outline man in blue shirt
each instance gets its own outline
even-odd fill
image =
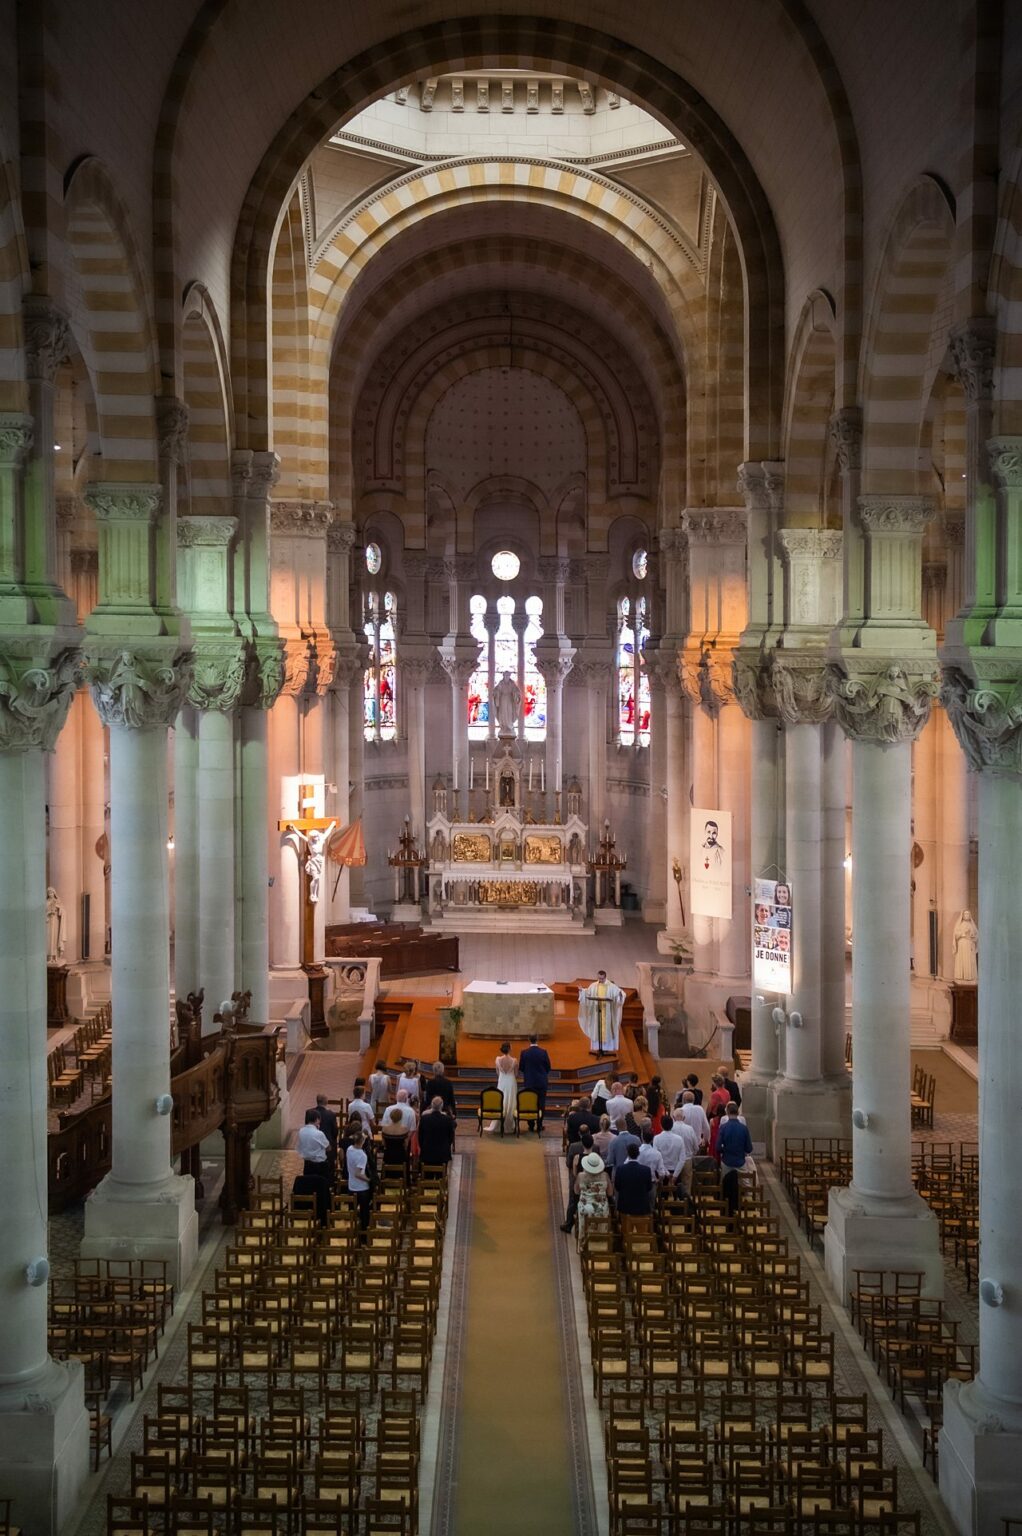
[[[604,1160],[607,1168],[612,1172],[624,1164],[629,1147],[634,1147],[637,1154],[640,1143],[639,1138],[631,1132],[623,1130],[616,1134],[607,1147]]]
[[[752,1153],[752,1140],[747,1127],[739,1118],[738,1105],[733,1102],[727,1105],[726,1114],[719,1128],[717,1143],[717,1155],[720,1161],[722,1173],[722,1188],[731,1214],[737,1210],[739,1202],[739,1188],[738,1171],[745,1166],[746,1157]]]

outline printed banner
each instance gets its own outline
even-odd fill
[[[693,915],[730,919],[732,915],[732,820],[731,813],[716,810],[693,808],[691,814],[690,847],[691,901]]]
[[[753,896],[753,986],[766,992],[788,994],[791,990],[792,928],[791,886],[786,882],[755,879]]]

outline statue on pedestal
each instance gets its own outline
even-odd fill
[[[493,704],[498,730],[498,735],[502,740],[516,736],[522,701],[522,692],[509,673],[505,671],[493,691]]]
[[[65,950],[64,923],[64,912],[54,887],[50,886],[47,890],[46,915],[46,952],[47,964],[52,965],[61,963]]]
[[[978,929],[969,909],[965,909],[961,914],[953,932],[954,973],[953,978],[955,982],[975,984],[978,978]]]

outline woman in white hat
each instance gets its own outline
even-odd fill
[[[582,1158],[576,1178],[576,1189],[578,1196],[577,1216],[579,1240],[583,1238],[588,1221],[593,1218],[609,1218],[609,1204],[610,1182],[603,1159],[594,1150]]]

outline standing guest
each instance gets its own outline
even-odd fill
[[[741,1094],[740,1089],[737,1083],[723,1067],[721,1073],[724,1086],[727,1090],[731,1101],[740,1107],[741,1103]]]
[[[676,1134],[677,1126],[674,1121],[668,1120],[663,1127],[653,1138],[652,1146],[659,1152],[665,1171],[665,1178],[675,1181],[685,1161],[687,1148],[686,1141],[680,1134]],[[696,1133],[691,1132],[693,1141]]]
[[[529,1045],[523,1050],[519,1059],[523,1090],[536,1092],[539,1114],[537,1129],[541,1134],[550,1074],[552,1069],[548,1052],[538,1044],[538,1035],[532,1034],[529,1038]]]
[[[370,1104],[365,1097],[365,1086],[357,1082],[348,1106],[349,1119],[357,1114],[363,1121],[366,1129],[370,1133],[375,1129],[376,1119]]]
[[[653,1125],[654,1135],[658,1134],[663,1128],[663,1115],[666,1103],[666,1098],[661,1077],[655,1074],[651,1079],[646,1095],[649,1114]]]
[[[569,1197],[565,1220],[560,1229],[569,1234],[574,1228],[578,1202],[578,1195],[576,1187],[576,1178],[582,1158],[593,1151],[593,1136],[588,1127],[583,1126],[580,1130],[578,1140],[568,1147],[565,1155],[568,1177]]]
[[[716,1073],[711,1077],[711,1092],[708,1111],[708,1117],[710,1124],[710,1133],[709,1149],[711,1156],[716,1154],[716,1142],[720,1127],[720,1123],[731,1100],[727,1090],[724,1086],[722,1074]]]
[[[401,1120],[411,1135],[414,1131],[418,1120],[415,1110],[409,1102],[407,1090],[399,1089],[397,1093],[397,1100],[393,1108],[399,1111]]]
[[[644,1096],[639,1095],[634,1101],[631,1114],[626,1117],[626,1128],[641,1138],[643,1129],[651,1123],[647,1108],[647,1102]]]
[[[456,1115],[456,1100],[453,1085],[445,1075],[442,1061],[435,1061],[432,1068],[432,1077],[423,1084],[423,1103],[430,1104],[434,1098],[440,1097],[446,1112],[452,1116]]]
[[[615,1197],[623,1235],[650,1230],[654,1181],[652,1171],[640,1162],[638,1142],[628,1146],[625,1162],[616,1169],[614,1176]]]
[[[351,1114],[345,1125],[341,1129],[338,1153],[340,1161],[346,1165],[346,1154],[356,1135],[362,1135],[365,1130],[365,1122],[359,1114]]]
[[[321,1129],[319,1108],[312,1108],[305,1112],[305,1122],[298,1132],[296,1147],[299,1156],[303,1158],[303,1173],[305,1177],[313,1177],[328,1178],[328,1164],[331,1148],[329,1140]]]
[[[609,1177],[603,1161],[595,1151],[582,1158],[576,1179],[577,1207],[577,1218],[580,1242],[584,1237],[588,1223],[594,1219],[607,1219],[609,1215],[609,1200],[610,1186]]]
[[[600,1117],[599,1128],[593,1135],[594,1148],[602,1158],[606,1159],[608,1148],[615,1138],[615,1134],[611,1128],[609,1117],[605,1114]]]
[[[364,1147],[364,1137],[361,1129],[357,1129],[352,1136],[346,1154],[347,1183],[349,1191],[355,1195],[361,1232],[359,1241],[364,1245],[371,1212],[372,1197],[371,1176],[369,1165],[369,1156]]]
[[[638,1154],[639,1162],[650,1169],[655,1183],[658,1184],[666,1178],[666,1168],[661,1153],[654,1145],[654,1134],[651,1125],[646,1125],[643,1129],[641,1135],[641,1142]]]
[[[694,1102],[692,1090],[686,1090],[682,1096],[682,1102],[680,1106],[682,1117],[693,1129],[697,1134],[701,1148],[709,1147],[710,1135],[710,1127],[706,1114],[701,1105]]]
[[[607,1112],[614,1127],[618,1122],[624,1123],[627,1116],[632,1110],[632,1101],[625,1096],[622,1082],[616,1080],[611,1086],[611,1095],[607,1102]]]
[[[383,1149],[383,1168],[385,1174],[399,1175],[406,1180],[408,1172],[411,1132],[403,1119],[400,1106],[393,1106],[385,1112],[381,1127],[381,1133]]]
[[[698,1076],[694,1073],[689,1073],[684,1080],[683,1088],[693,1093],[693,1100],[698,1106],[702,1107],[704,1097],[703,1090],[700,1088]]]
[[[443,1099],[437,1094],[419,1120],[418,1131],[420,1161],[423,1166],[437,1166],[449,1163],[453,1155],[455,1126],[453,1119],[445,1110]]]
[[[511,1053],[509,1040],[501,1044],[500,1054],[495,1058],[495,1067],[497,1074],[496,1088],[501,1092],[503,1101],[503,1124],[505,1132],[513,1132],[516,1126],[518,1086],[517,1080],[518,1061]],[[491,1134],[497,1130],[497,1122],[493,1121],[487,1128]]]
[[[637,1152],[640,1143],[639,1137],[622,1127],[608,1147],[605,1160],[608,1170],[614,1172],[624,1161],[629,1147],[635,1146]]]
[[[584,1095],[573,1103],[566,1117],[566,1130],[569,1143],[577,1140],[580,1128],[584,1125],[594,1134],[600,1129],[600,1120],[591,1107],[591,1103],[589,1097]]]
[[[413,1105],[418,1105],[421,1100],[421,1081],[415,1062],[407,1059],[398,1080],[398,1091],[405,1090],[409,1102]]]
[[[319,1113],[319,1120],[320,1128],[327,1137],[331,1144],[335,1149],[338,1136],[338,1119],[336,1113],[330,1108],[327,1097],[319,1093],[316,1098],[316,1108]]]
[[[717,1140],[717,1157],[720,1164],[722,1188],[730,1213],[734,1214],[738,1210],[740,1190],[739,1171],[745,1167],[747,1158],[751,1157],[753,1145],[747,1126],[740,1118],[737,1104],[729,1103],[722,1121]]]
[[[601,1078],[594,1087],[591,1098],[591,1106],[595,1114],[599,1117],[606,1113],[607,1103],[610,1096],[610,1091],[605,1080]]]
[[[671,1123],[673,1134],[681,1139],[684,1147],[684,1156],[676,1176],[676,1186],[687,1197],[691,1196],[694,1161],[700,1152],[700,1141],[696,1132],[684,1117],[682,1109],[673,1110]]]
[[[391,1092],[391,1080],[384,1061],[376,1060],[374,1072],[368,1078],[368,1099],[376,1121],[382,1120],[384,1110],[390,1104]]]

